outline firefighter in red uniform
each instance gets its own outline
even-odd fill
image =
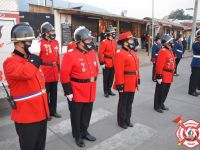
[[[61,83],[62,83],[65,95],[69,101],[71,101],[70,109],[71,115],[72,134],[75,139],[76,144],[80,147],[85,147],[84,139],[95,142],[96,138],[89,134],[88,129],[92,111],[93,105],[94,100],[95,102],[96,96],[96,81],[98,73],[98,66],[95,53],[93,49],[95,48],[94,44],[92,40],[94,38],[91,33],[86,27],[80,27],[75,30],[74,35],[75,40],[77,43],[77,48],[68,52],[64,55],[61,67]]]
[[[45,146],[47,126],[47,119],[49,115],[47,96],[45,89],[45,80],[41,69],[40,68],[41,62],[41,58],[38,56],[40,51],[40,45],[38,41],[34,40],[34,34],[33,30],[29,25],[20,23],[14,26],[11,31],[11,39],[14,44],[15,48],[11,56],[6,59],[3,64],[5,76],[9,86],[11,96],[16,105],[16,109],[12,109],[11,119],[15,122],[16,131],[19,137],[20,146],[21,150],[44,150]]]
[[[168,110],[167,106],[166,108],[164,104],[164,103],[166,99],[170,88],[171,82],[173,82],[173,78],[175,66],[175,57],[172,50],[171,43],[173,40],[173,38],[172,37],[168,35],[164,35],[161,39],[161,44],[162,42],[163,47],[158,53],[157,61],[156,66],[156,80],[157,80],[154,98],[154,107],[155,111],[160,112],[158,113],[163,113],[163,110]]]
[[[105,39],[100,43],[98,57],[99,55],[99,61],[101,66],[103,70],[103,81],[104,95],[107,99],[109,96],[110,95],[115,96],[115,93],[112,92],[111,89],[113,83],[114,77],[114,70],[113,61],[113,57],[117,49],[117,43],[115,39],[116,35],[115,30],[111,25],[109,26],[108,26],[106,30],[106,34],[107,38]]]
[[[119,43],[122,47],[121,49],[117,51],[114,57],[115,78],[114,88],[118,90],[119,91],[119,95],[118,110],[117,114],[118,125],[123,128],[126,129],[129,127],[133,127],[133,125],[130,120],[131,116],[132,106],[133,101],[135,92],[138,87],[138,84],[140,84],[139,65],[139,59],[134,51],[135,46],[133,36],[131,32],[127,32],[119,35]]]
[[[46,22],[41,25],[42,40],[41,38],[41,47],[40,56],[42,59],[42,67],[41,67],[44,74],[45,80],[45,87],[46,87],[49,104],[50,115],[55,117],[57,118],[61,118],[61,115],[57,113],[57,86],[59,77],[60,63],[59,48],[59,44],[57,40],[55,40],[55,32],[54,27],[48,22]]]
[[[73,40],[69,42],[67,48],[67,52],[71,49],[76,49],[76,42]]]

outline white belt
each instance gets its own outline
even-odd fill
[[[43,94],[47,92],[45,91],[47,90],[43,89],[42,90],[35,93],[24,96],[17,98],[12,99],[15,101],[15,102],[29,99]]]
[[[182,53],[182,50],[177,49],[178,52]]]
[[[193,55],[194,58],[200,58],[200,55]]]

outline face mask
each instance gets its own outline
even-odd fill
[[[128,43],[128,47],[132,50],[136,49],[135,48],[135,44],[133,43]]]
[[[115,39],[116,38],[116,34],[112,34],[112,38]]]
[[[84,44],[84,48],[89,51],[90,50],[96,49],[95,48],[94,42],[90,41],[92,42],[88,43],[83,42]]]
[[[31,53],[30,54],[29,49],[31,45],[28,45],[24,42],[23,41],[24,45],[24,50],[27,55],[30,55]]]
[[[56,34],[50,34],[49,37],[49,39],[54,40],[56,36]]]

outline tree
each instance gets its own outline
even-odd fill
[[[193,17],[187,14],[185,16],[185,13],[183,9],[178,9],[174,11],[171,11],[170,15],[167,17],[170,19],[186,20],[191,20]]]

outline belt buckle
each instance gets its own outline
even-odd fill
[[[92,76],[90,79],[90,82],[94,82],[95,80],[94,76],[93,78]]]

